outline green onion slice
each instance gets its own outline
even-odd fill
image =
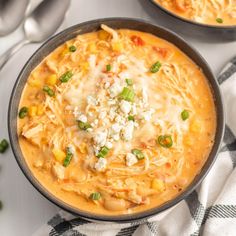
[[[0,203],[0,211],[3,207],[2,201],[1,200]]]
[[[71,52],[74,52],[78,49],[73,45],[72,44],[69,48],[70,53]]]
[[[28,114],[28,108],[26,107],[22,107],[19,112],[19,118],[21,119],[25,118]]]
[[[119,98],[124,99],[124,100],[132,102],[134,100],[135,94],[133,90],[134,89],[127,88],[129,87],[124,87],[122,91],[119,96]]]
[[[189,117],[189,112],[187,110],[183,110],[181,113],[181,117],[183,121],[187,120]]]
[[[90,195],[90,199],[95,200],[99,200],[101,198],[101,194],[99,192],[95,192]]]
[[[97,155],[98,158],[103,158],[108,154],[109,150],[110,149],[105,146],[103,146],[100,150]]]
[[[63,166],[66,167],[70,164],[71,160],[72,160],[73,154],[68,146],[66,149],[66,156],[63,163]]]
[[[223,19],[221,18],[216,18],[216,22],[222,24],[223,23]]]
[[[157,141],[159,144],[160,145],[163,147],[168,148],[172,147],[173,143],[172,138],[170,135],[160,135],[157,140]]]
[[[61,75],[59,79],[62,83],[66,83],[67,82],[72,78],[73,74],[71,71],[68,71],[66,72],[62,75]]]
[[[135,116],[129,115],[128,118],[129,121],[134,121],[135,120],[134,117]]]
[[[155,73],[159,71],[162,65],[161,64],[158,60],[157,62],[152,65],[150,69],[151,74],[152,73]]]
[[[111,65],[109,64],[107,65],[106,66],[106,70],[107,72],[111,71]]]
[[[131,150],[132,154],[134,154],[137,158],[139,160],[145,159],[143,158],[145,157],[142,151],[138,149],[133,149]]]
[[[9,146],[9,144],[7,140],[5,139],[3,139],[0,143],[0,153],[4,153],[7,149]]]
[[[48,86],[47,85],[43,87],[43,91],[47,93],[50,97],[54,97],[55,96],[55,92]]]
[[[81,130],[86,130],[90,128],[92,128],[92,126],[87,122],[78,121],[78,125]]]
[[[131,79],[126,79],[126,82],[128,86],[132,86],[133,84],[133,80]]]

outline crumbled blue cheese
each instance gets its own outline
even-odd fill
[[[120,139],[120,135],[119,134],[115,134],[113,135],[112,136],[113,140],[118,141]]]
[[[114,123],[116,124],[113,124],[109,130],[109,135],[113,140],[118,141],[120,138],[120,132],[122,128],[123,127],[118,124],[118,123]]]
[[[107,132],[105,131],[100,131],[96,133],[93,138],[95,144],[100,147],[104,146],[106,142],[107,136]]]
[[[122,129],[122,136],[125,141],[130,141],[133,137],[134,126],[134,122],[132,121],[128,121],[126,126]]]
[[[105,145],[108,149],[111,149],[113,146],[112,142],[108,141],[107,141]]]
[[[73,154],[74,154],[76,149],[75,148],[73,144],[69,144],[68,147],[69,151]]]
[[[76,118],[80,113],[79,109],[76,105],[73,110],[73,114]]]
[[[107,114],[107,112],[105,111],[101,111],[99,115],[99,119],[105,119],[105,118]]]
[[[132,107],[130,102],[123,100],[120,102],[120,107],[121,111],[125,114],[127,114],[131,111],[131,107]]]
[[[86,131],[91,133],[92,131],[93,133],[93,129],[92,128],[88,128]]]
[[[82,115],[79,115],[77,119],[82,122],[86,123],[87,122],[87,118],[84,114],[80,114]]]
[[[116,134],[120,132],[122,127],[117,123],[116,123],[112,125],[111,128],[112,133],[115,133]]]
[[[153,109],[151,109],[147,111],[141,113],[141,117],[146,121],[150,121],[153,114],[154,114],[155,110]]]
[[[112,121],[114,119],[117,113],[116,114],[116,110],[117,108],[113,106],[113,108],[112,106],[109,112],[109,117]]]
[[[126,117],[122,116],[118,114],[117,115],[115,119],[115,121],[121,125],[123,125],[124,126],[126,122]]]
[[[137,108],[135,103],[134,103],[131,108],[131,112],[133,115],[137,115]]]
[[[135,155],[131,153],[127,153],[126,158],[126,165],[130,167],[131,166],[137,163],[138,161]]]
[[[109,89],[109,93],[112,98],[116,97],[118,95],[122,92],[123,86],[121,86],[121,84],[115,81],[110,87]]]
[[[123,71],[119,73],[119,77],[124,80],[128,79],[126,78],[131,78],[132,77],[129,72],[125,71]]]
[[[96,106],[98,104],[98,100],[97,102],[96,98],[92,97],[94,96],[88,95],[87,98],[87,104],[90,105]]]
[[[107,165],[107,160],[104,158],[99,158],[97,162],[95,164],[95,166],[94,166],[97,171],[101,171],[105,169]]]
[[[109,105],[115,105],[117,101],[114,99],[109,99],[108,102]]]
[[[104,86],[105,89],[108,89],[110,86],[110,82],[106,82]]]

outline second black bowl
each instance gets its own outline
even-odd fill
[[[186,34],[193,37],[203,39],[210,42],[234,41],[236,40],[236,25],[229,26],[219,25],[212,25],[200,23],[184,18],[174,13],[163,7],[154,0],[149,0],[154,6],[162,11],[168,15],[177,22],[174,26],[176,31]]]

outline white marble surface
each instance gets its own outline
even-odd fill
[[[0,156],[0,199],[3,201],[4,207],[0,214],[0,236],[29,236],[59,210],[52,204],[38,193],[23,175],[16,162],[10,149],[6,154]],[[165,15],[161,14],[150,5],[147,0],[72,0],[72,2],[67,17],[61,28],[62,29],[81,22],[93,19],[99,18],[119,16],[140,18],[149,20],[154,23],[169,27],[174,29],[175,22]],[[10,60],[0,73],[0,139],[4,137],[8,137],[7,130],[7,111],[10,94],[14,83],[18,74],[22,67],[30,56],[39,46],[39,44],[32,44],[24,47]],[[217,74],[229,59],[233,57],[236,53],[236,42],[212,44],[194,39],[188,36],[182,35],[189,42],[200,51],[204,58],[208,61],[214,72]],[[0,54],[4,52],[8,47],[19,40],[23,35],[22,29],[18,29],[17,31],[6,37],[0,38]],[[41,0],[32,0],[32,7]]]

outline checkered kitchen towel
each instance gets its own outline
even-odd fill
[[[170,211],[161,219],[157,216],[141,222],[119,224],[93,223],[74,217],[68,213],[62,211],[49,220],[47,224],[37,231],[33,236],[114,236],[170,236],[195,236],[199,235],[210,236],[236,236],[236,168],[234,168],[236,165],[236,56],[224,69],[218,78],[224,97],[224,101],[226,109],[226,128],[224,138],[224,142],[218,157],[213,167],[199,188],[190,195],[187,199],[182,201]]]

